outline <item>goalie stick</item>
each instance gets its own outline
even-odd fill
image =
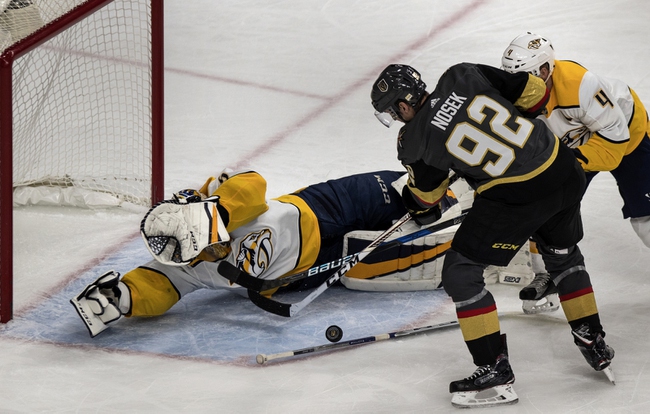
[[[293,316],[323,293],[325,290],[335,283],[355,265],[361,261],[380,245],[392,234],[400,227],[412,218],[408,213],[392,226],[381,234],[359,253],[355,255],[336,272],[299,302],[291,303],[284,303],[266,297],[251,289],[248,290],[249,299],[257,306],[269,312],[280,316],[289,317]],[[418,231],[410,235],[420,234],[415,238],[444,229],[462,222],[467,215],[467,211],[463,211],[462,214],[454,218]]]
[[[218,266],[218,273],[233,283],[252,290],[259,292],[276,288],[316,275],[326,271],[335,269],[340,267],[347,263],[357,256],[359,252],[311,268],[305,271],[281,278],[267,280],[252,276],[229,262],[221,261]],[[399,244],[405,243],[427,235],[438,230],[431,231],[426,228],[409,234],[404,235],[389,242],[382,243],[373,253],[378,253]],[[460,177],[454,173],[450,173],[449,181],[450,186],[457,181]],[[460,212],[463,217],[469,209]]]
[[[336,269],[353,260],[361,252],[357,252],[321,265],[313,267],[305,271],[281,278],[268,280],[255,277],[236,267],[233,263],[225,261],[221,261],[218,266],[218,273],[230,281],[243,287],[254,291],[259,292],[283,286],[310,277],[317,275],[325,271]],[[381,243],[371,254],[376,254],[400,244],[406,243],[440,230],[431,230],[428,228],[424,228],[389,241]],[[469,210],[468,208],[455,218],[462,220]]]
[[[454,327],[460,325],[456,320],[443,323],[394,332],[354,339],[344,342],[334,343],[273,354],[257,354],[256,359],[257,363],[262,365],[269,361],[307,354],[334,350],[364,344],[408,336],[442,329],[450,327]]]

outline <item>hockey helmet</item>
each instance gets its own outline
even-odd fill
[[[502,69],[508,72],[513,73],[524,71],[536,76],[540,77],[540,68],[544,63],[549,63],[549,78],[554,70],[555,53],[551,41],[539,35],[529,32],[516,37],[505,50],[502,57]]]
[[[371,96],[372,104],[375,109],[375,115],[381,123],[389,128],[393,121],[399,119],[399,109],[398,104],[403,101],[415,108],[423,95],[426,91],[426,85],[422,80],[418,71],[408,65],[396,64],[388,65],[374,83],[372,89]]]

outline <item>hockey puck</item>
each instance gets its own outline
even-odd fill
[[[339,326],[333,325],[327,328],[325,335],[328,341],[335,343],[336,342],[340,341],[343,335],[342,329]]]

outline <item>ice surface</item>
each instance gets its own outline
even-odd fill
[[[15,210],[15,320],[0,330],[0,412],[377,413],[452,412],[447,384],[472,373],[474,369],[458,328],[261,366],[254,364],[254,355],[325,344],[325,328],[333,323],[343,328],[344,340],[454,320],[453,306],[443,293],[369,294],[334,288],[291,320],[264,313],[242,298],[206,291],[191,294],[161,318],[121,321],[92,341],[67,300],[108,267],[124,272],[149,259],[137,233],[142,213],[129,211],[81,211],[69,208],[20,208]],[[445,67],[464,61],[499,65],[501,53],[513,37],[529,29],[552,39],[558,58],[578,61],[599,74],[623,79],[650,105],[649,3],[644,0],[547,1],[543,3],[493,0],[429,1],[215,1],[199,0],[191,2],[165,2],[166,123],[166,192],[199,185],[225,167],[257,169],[269,180],[269,196],[281,195],[308,184],[359,172],[400,167],[393,144],[398,129],[382,127],[373,117],[369,97],[371,83],[387,64],[399,62],[416,66],[432,88]],[[515,287],[491,285],[502,314],[501,327],[507,335],[520,403],[491,411],[521,413],[644,413],[650,410],[650,368],[648,361],[650,298],[650,253],[620,214],[622,202],[611,174],[600,174],[592,183],[582,204],[586,235],[581,245],[592,278],[608,343],[615,348],[616,387],[588,367],[574,344],[561,312],[548,316],[522,316]]]

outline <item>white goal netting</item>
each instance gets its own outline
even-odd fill
[[[76,0],[0,0],[0,38],[1,52],[63,16],[74,12],[86,3],[97,3],[98,10],[52,37],[14,61],[12,71],[13,173],[14,205],[38,204],[104,207],[126,202],[143,205],[151,205],[152,146],[151,7],[149,0],[88,1]]]

